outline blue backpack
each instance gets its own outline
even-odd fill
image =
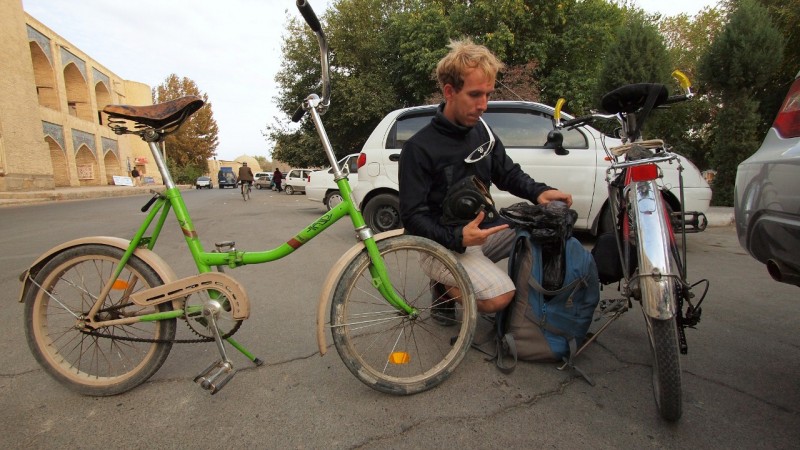
[[[563,361],[573,368],[572,359],[576,351],[584,342],[600,297],[600,287],[596,265],[591,253],[585,249],[577,239],[570,237],[565,240],[561,256],[565,258],[561,267],[565,267],[561,287],[549,291],[543,287],[543,257],[542,245],[531,238],[528,231],[518,230],[508,265],[508,272],[516,286],[516,294],[511,303],[495,316],[496,338],[496,363],[499,369],[507,373],[512,372],[517,360],[546,362]]]

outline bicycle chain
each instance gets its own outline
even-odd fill
[[[164,339],[153,339],[129,337],[108,334],[106,333],[102,333],[96,330],[88,330],[90,331],[83,330],[82,333],[87,335],[125,341],[156,343],[179,343],[177,344],[188,343],[213,342],[215,339],[206,337],[197,339],[174,339],[170,340]],[[230,336],[223,336],[224,339]]]
[[[82,333],[87,335],[124,341],[158,343],[176,343],[180,344],[187,343],[192,343],[213,342],[215,338],[199,335],[188,323],[188,318],[183,316],[184,321],[186,321],[189,329],[195,334],[201,337],[197,339],[174,339],[170,340],[164,339],[155,339],[128,337],[99,332],[98,330],[81,330]],[[101,309],[98,313],[111,311],[125,308],[133,304],[131,303],[125,303]],[[234,335],[240,327],[242,322],[240,320],[233,329],[220,337],[226,339]]]

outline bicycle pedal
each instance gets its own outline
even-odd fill
[[[213,363],[206,369],[194,378],[194,382],[198,383],[204,389],[209,391],[213,395],[223,388],[232,378],[236,372],[232,365],[229,361],[218,361]],[[217,380],[224,375],[224,377],[218,381]]]

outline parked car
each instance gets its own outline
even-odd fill
[[[274,184],[272,180],[274,174],[270,173],[261,172],[255,175],[255,180],[254,184],[257,189],[271,189]]]
[[[218,185],[220,189],[224,189],[225,187],[229,187],[236,188],[237,185],[236,180],[236,176],[233,172],[232,168],[228,167],[222,167],[218,173]]]
[[[343,201],[342,197],[338,187],[334,180],[333,169],[329,168],[312,172],[309,177],[309,181],[306,187],[307,198],[312,201],[321,202],[325,205],[328,211]],[[338,164],[343,173],[347,174],[351,187],[355,186],[358,181],[357,162],[359,153],[348,155],[340,160]]]
[[[605,135],[588,125],[563,131],[564,147],[568,149],[568,155],[557,155],[553,149],[544,148],[547,135],[554,127],[553,108],[539,103],[516,101],[492,101],[483,117],[504,144],[510,157],[535,179],[572,194],[573,206],[579,216],[575,228],[598,233],[607,230],[611,222],[607,201],[608,193],[605,178],[608,165],[603,145],[612,146],[620,144],[619,140]],[[363,147],[358,160],[358,183],[354,189],[354,196],[364,214],[367,224],[376,231],[384,231],[402,226],[399,213],[398,182],[398,162],[403,143],[430,121],[436,110],[435,104],[396,110],[388,114],[375,128]],[[678,192],[668,189],[679,185],[676,164],[662,164],[665,197],[674,211],[707,211],[711,198],[711,189],[695,165],[681,156],[681,162],[684,168],[685,208],[681,208]],[[499,209],[523,200],[492,186],[491,194]]]
[[[800,286],[800,204],[800,74],[798,72],[772,125],[759,149],[738,166],[735,184],[734,211],[737,234],[741,245],[757,260],[765,264],[768,272],[775,280]]]
[[[195,185],[196,189],[206,188],[211,189],[213,188],[213,184],[211,178],[206,176],[201,176],[196,179],[196,181]]]
[[[308,183],[308,178],[313,169],[292,169],[284,175],[284,179],[282,185],[286,194],[292,195],[296,192],[305,193],[306,187]]]

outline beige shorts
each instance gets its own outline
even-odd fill
[[[494,234],[488,238],[486,243],[481,246],[468,247],[463,254],[453,253],[456,258],[463,266],[470,278],[475,294],[476,300],[487,300],[509,292],[515,290],[514,284],[504,268],[499,267],[495,263],[509,256],[515,237],[515,231],[508,229]],[[443,268],[431,258],[424,258],[421,262],[423,270],[430,278],[447,285],[455,284],[453,279],[445,275]]]

